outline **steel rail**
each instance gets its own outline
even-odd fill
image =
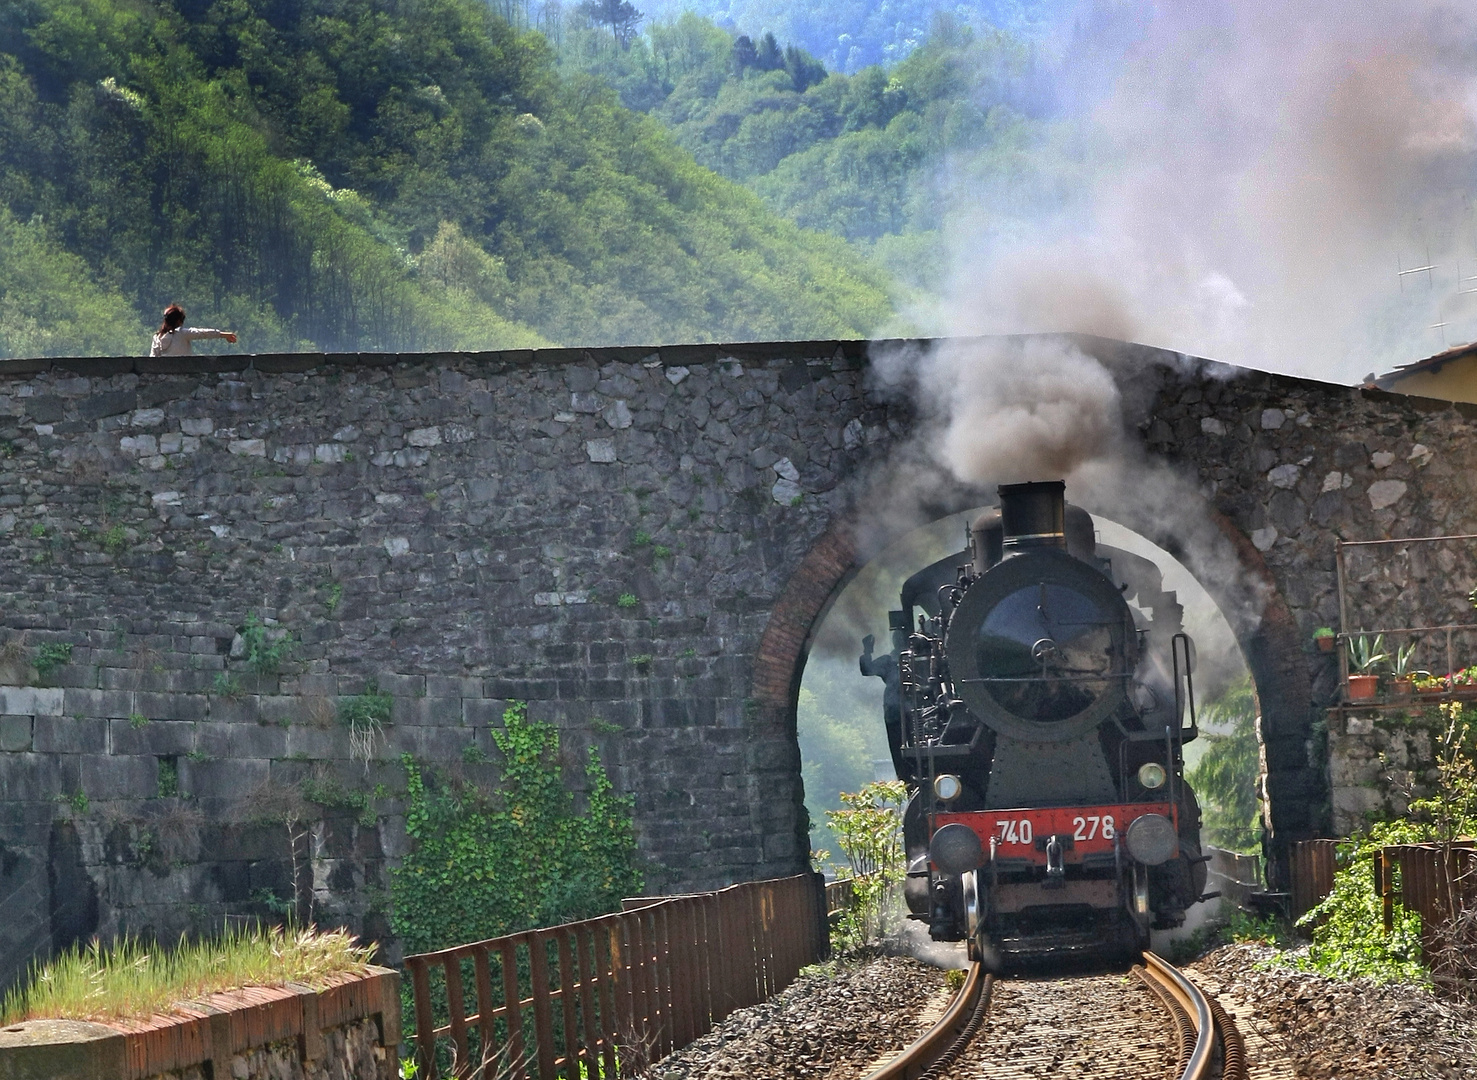
[[[1145,971],[1168,990],[1192,1018],[1196,1031],[1195,1044],[1183,1071],[1181,1080],[1208,1080],[1215,1042],[1215,1023],[1210,1004],[1203,993],[1174,967],[1151,952],[1144,952]]]
[[[928,1074],[935,1064],[942,1064],[958,1054],[977,1031],[988,1009],[992,993],[994,976],[986,973],[979,962],[971,965],[965,982],[938,1021],[918,1039],[890,1061],[867,1075],[864,1080],[918,1080]]]
[[[1218,1055],[1220,1067],[1219,1080],[1246,1080],[1248,1074],[1245,1043],[1233,1020],[1218,1003],[1208,997],[1177,969],[1152,953],[1144,952],[1145,967],[1136,969],[1147,984],[1163,998],[1180,1030],[1182,1042],[1186,1049],[1181,1056],[1183,1069],[1180,1080],[1211,1080],[1213,1067]],[[1194,1041],[1191,1048],[1185,1026],[1186,1018],[1193,1026]]]

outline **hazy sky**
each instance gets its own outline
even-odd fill
[[[1166,3],[1100,4],[1068,49],[1058,82],[1071,116],[1052,131],[1078,155],[1084,170],[1080,196],[1021,228],[1001,229],[988,199],[954,198],[965,206],[947,230],[955,239],[953,277],[946,294],[912,314],[932,331],[955,334],[1063,330],[1095,331],[1250,366],[1345,382],[1477,337],[1477,297],[1457,288],[1477,287],[1477,257],[1470,196],[1477,158],[1477,34],[1472,7],[1426,0],[1293,0],[1175,0]],[[1397,271],[1430,263],[1438,269],[1400,279]]]

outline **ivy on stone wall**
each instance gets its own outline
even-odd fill
[[[591,747],[585,771],[587,789],[583,814],[563,779],[559,734],[553,725],[528,719],[526,705],[514,702],[504,711],[504,726],[490,733],[502,757],[500,786],[490,793],[440,773],[427,776],[407,754],[407,828],[413,848],[392,876],[393,926],[407,953],[422,952],[617,910],[621,897],[638,894],[643,884],[634,838],[631,797],[616,795],[595,749]]]

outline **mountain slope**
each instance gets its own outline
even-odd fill
[[[542,37],[516,32],[474,0],[176,0],[21,0],[0,12],[0,202],[55,255],[55,272],[107,305],[112,326],[121,296],[137,320],[139,342],[164,302],[180,301],[196,320],[236,327],[246,348],[393,349],[864,335],[889,315],[882,280],[836,239],[806,232],[768,212],[755,196],[699,167],[650,119],[627,111],[595,80],[559,77]],[[8,350],[101,348],[59,331],[44,343],[0,324],[0,345]],[[35,309],[25,280],[7,283],[0,312]],[[76,282],[77,259],[87,267],[86,282]]]

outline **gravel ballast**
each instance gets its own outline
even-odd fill
[[[890,956],[863,962],[837,962],[833,973],[806,973],[773,1000],[736,1012],[710,1034],[656,1063],[650,1074],[657,1080],[701,1080],[734,1077],[756,1080],[802,1077],[841,1080],[861,1076],[880,1058],[901,1050],[929,1025],[919,1016],[944,988],[945,972],[907,957]]]
[[[1477,1080],[1477,1010],[1441,999],[1424,986],[1336,980],[1267,962],[1278,954],[1270,945],[1239,944],[1220,947],[1185,968],[1190,977],[1230,1008],[1233,1004],[1250,1043],[1253,1031],[1282,1062],[1262,1061],[1267,1076],[1277,1064],[1288,1065],[1299,1080],[1321,1080],[1332,1077],[1369,1080]]]

